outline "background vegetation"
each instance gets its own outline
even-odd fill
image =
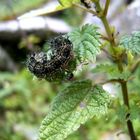
[[[48,39],[53,38],[59,34],[58,32],[47,28],[47,33],[42,35],[40,30],[26,31],[21,29],[14,33],[18,36],[9,39],[7,36],[12,33],[10,32],[1,31],[5,33],[0,36],[0,140],[35,140],[38,136],[38,130],[42,121],[47,114],[50,107],[50,104],[54,98],[63,88],[69,84],[64,81],[57,83],[51,83],[44,80],[38,79],[32,75],[29,71],[26,66],[27,55],[31,52],[42,48]],[[128,139],[127,128],[125,124],[126,122],[126,118],[125,116],[128,112],[127,108],[123,106],[122,97],[119,84],[114,84],[112,90],[114,94],[111,94],[112,100],[108,113],[102,116],[98,117],[98,112],[97,116],[92,118],[91,120],[87,121],[85,125],[81,125],[79,130],[68,136],[67,140],[103,140],[111,138],[114,139]],[[94,64],[93,63],[88,65],[82,64],[78,66],[78,70],[74,72],[74,80],[89,79],[95,82],[102,82],[106,77],[111,78],[113,74],[113,79],[119,76],[112,70],[117,68],[112,66],[107,62],[111,60],[110,59],[105,49],[96,59],[96,63]],[[13,0],[4,0],[0,2],[0,17],[1,23],[6,22],[12,20],[17,20],[16,18],[20,15],[30,10],[45,4],[48,4],[49,1],[39,0],[30,1],[26,0],[19,0],[21,1]],[[140,80],[140,70],[138,66],[136,67],[138,68],[133,70],[134,76],[130,80],[128,84],[130,102],[131,110],[130,109],[131,114],[130,118],[133,123],[136,134],[139,139],[140,135],[140,94],[139,90]],[[83,25],[87,13],[80,9],[73,7],[74,8],[67,9],[49,14],[50,18],[58,18],[60,19],[72,28],[78,26]],[[125,57],[129,57],[130,62],[132,65],[134,61],[133,57],[130,52],[129,55],[124,57],[124,64],[128,59]],[[87,59],[91,58],[89,54],[84,54],[83,58]],[[137,59],[137,64],[139,64],[139,57],[140,56],[136,55],[135,59]],[[121,76],[125,77],[129,73],[125,73]],[[96,54],[98,54],[100,50],[96,50]],[[135,52],[139,52],[139,50],[132,50]],[[86,65],[81,69],[81,65]],[[100,63],[104,63],[104,65],[99,65]],[[124,37],[123,43],[126,41]],[[112,85],[108,87],[112,89]],[[17,35],[20,31],[20,36]],[[108,73],[113,73],[109,76]],[[95,68],[95,64],[98,66]]]

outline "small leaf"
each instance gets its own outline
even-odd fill
[[[66,138],[67,136],[80,127],[80,124],[83,124],[94,116],[99,116],[105,114],[107,111],[108,105],[110,102],[110,96],[99,86],[98,85],[94,86],[91,85],[91,81],[87,80],[83,80],[85,81],[80,81],[74,82],[65,89],[54,99],[51,110],[44,120],[43,121],[41,125],[40,130],[39,140],[62,140]]]
[[[120,41],[120,45],[126,49],[138,54],[140,54],[140,31],[136,31],[134,32],[130,35],[129,35],[122,37],[122,39]]]
[[[83,28],[78,28],[68,34],[70,39],[72,42],[74,46],[74,49],[78,59],[81,61],[89,60],[93,60],[97,57],[95,56],[100,53],[100,47],[101,45],[99,40],[100,36],[98,32],[97,31],[98,27],[94,25],[87,24],[82,27]]]
[[[140,104],[136,105],[131,106],[130,111],[130,115],[131,113],[130,118],[131,120],[140,119]]]
[[[118,69],[119,68],[115,65],[111,64],[100,64],[96,66],[92,71],[94,73],[103,73],[107,74],[108,78],[111,79],[122,79],[127,80],[129,78],[130,74],[130,72],[129,71],[125,71],[121,73]]]
[[[117,112],[117,116],[119,120],[120,121],[124,123],[127,121],[125,120],[130,118],[126,118],[126,116],[128,113],[128,108],[124,105],[120,105],[122,106],[118,106],[118,108],[116,112]]]

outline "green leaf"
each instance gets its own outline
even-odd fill
[[[139,119],[140,121],[140,104],[136,105],[131,106],[130,111],[130,115],[131,113],[130,118],[132,120]]]
[[[139,104],[135,105],[137,104],[133,105],[130,107],[130,111],[127,106],[124,105],[118,106],[117,113],[118,119],[122,122],[126,122],[127,119],[131,119],[132,121],[137,119],[140,120],[140,105]],[[128,113],[129,114],[131,115],[129,116],[127,117],[129,118],[126,117]]]
[[[140,31],[136,31],[134,32],[130,35],[129,35],[122,37],[122,39],[120,41],[120,45],[126,49],[138,54],[140,54]]]
[[[82,26],[84,27],[78,28],[68,34],[70,39],[72,42],[74,46],[74,50],[76,54],[78,59],[81,61],[89,60],[93,60],[97,57],[95,56],[100,53],[100,47],[101,45],[99,40],[100,36],[98,32],[97,31],[98,27],[94,25],[90,24],[85,24],[87,25]]]
[[[74,82],[65,89],[60,93],[58,95],[53,101],[51,109],[49,113],[43,121],[41,125],[40,130],[39,140],[62,140],[66,138],[67,136],[80,127],[80,124],[83,124],[94,116],[99,116],[105,114],[107,111],[108,105],[110,102],[110,96],[99,86],[98,85],[92,86],[91,81],[87,80],[83,80],[85,81],[80,81]]]
[[[129,78],[130,74],[130,72],[129,71],[125,71],[121,73],[118,69],[119,68],[115,65],[111,64],[100,64],[96,66],[92,71],[94,73],[105,73],[109,79],[122,79],[127,80]]]
[[[112,64],[113,65],[109,64],[98,64],[92,71],[92,72],[97,73],[97,72],[100,73],[107,73],[107,72],[112,74],[117,73],[118,73],[118,69],[117,66],[116,66]]]
[[[117,111],[116,109],[117,116],[119,120],[120,121],[124,123],[126,122],[127,121],[125,120],[130,118],[126,118],[126,115],[129,113],[128,110],[127,106],[123,105],[120,106],[119,105]]]
[[[80,0],[58,0],[61,5],[65,7],[66,5],[66,7],[71,6],[72,6],[73,3],[80,3]]]

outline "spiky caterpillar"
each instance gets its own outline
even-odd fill
[[[35,52],[31,54],[28,58],[27,63],[28,68],[31,72],[32,73],[39,78],[43,78],[48,80],[51,81],[59,79],[60,80],[65,78],[72,77],[72,72],[75,68],[76,67],[75,62],[73,51],[73,46],[69,39],[61,35],[53,39],[50,43],[50,48],[51,54],[47,54],[49,53],[47,52]],[[49,57],[47,56],[49,55]]]

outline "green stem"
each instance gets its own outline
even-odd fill
[[[106,17],[110,3],[110,0],[106,0],[106,2],[104,10],[104,14]]]
[[[106,14],[107,10],[108,11],[107,7],[108,9],[108,6],[105,6],[105,10],[102,10],[102,9],[99,2],[96,2],[95,5],[96,5],[96,9],[98,10],[100,14],[98,16],[101,20],[105,28],[106,32],[108,36],[108,40],[109,40],[112,46],[113,47],[117,46],[115,45],[115,41],[114,36],[111,30],[110,26],[106,17],[107,12]],[[107,0],[106,4],[107,3],[109,3],[105,5],[108,5],[110,3],[109,0]]]
[[[138,59],[135,64],[134,64],[130,70],[132,74],[135,73],[135,72],[139,66],[140,64],[140,59]]]
[[[107,34],[111,43],[111,46],[112,44],[114,48],[115,44],[115,41],[111,30],[106,17],[104,16],[100,18],[105,28]]]
[[[115,57],[114,57],[116,61],[116,63],[118,66],[119,71],[122,72],[123,72],[123,67],[122,58],[118,56],[117,55],[116,50],[115,52],[115,47],[117,47],[117,45],[115,41],[114,34],[111,30],[111,28],[106,17],[110,1],[111,0],[106,0],[105,9],[103,10],[100,5],[99,0],[92,0],[96,6],[96,11],[94,11],[90,9],[84,8],[84,7],[77,4],[74,4],[74,6],[76,6],[88,12],[93,14],[94,15],[95,15],[100,18],[103,24],[105,29],[108,36],[108,39],[106,40],[109,40],[111,47],[111,48],[113,52]],[[122,81],[120,82],[121,86],[122,92],[124,104],[129,108],[130,108],[129,105],[128,93],[127,86],[127,81]],[[127,119],[127,125],[129,133],[130,134],[131,140],[137,140],[134,130],[131,120]],[[127,116],[129,115],[131,114],[127,114]]]
[[[121,85],[123,96],[124,103],[128,108],[129,110],[130,106],[129,108],[128,96],[127,83],[126,81],[122,81],[121,84]]]
[[[130,108],[129,104],[128,93],[127,82],[126,81],[122,81],[121,83],[121,87],[122,91],[124,104],[128,107],[129,110]],[[134,130],[133,125],[130,119],[128,118],[129,119],[125,118],[127,119],[127,125],[129,133],[130,134],[131,140],[137,140]],[[127,117],[131,115],[129,113],[125,116]]]
[[[98,11],[101,13],[103,13],[99,18],[100,18],[105,28],[106,32],[108,36],[108,40],[110,41],[111,46],[115,56],[116,54],[116,53],[114,49],[114,47],[117,47],[115,40],[114,35],[111,30],[110,26],[106,17],[106,11],[108,11],[108,9],[104,9],[106,10],[105,13],[104,12],[101,7],[99,1],[95,3],[96,6]],[[130,108],[129,103],[128,94],[127,81],[122,81],[120,82],[121,86],[122,92],[124,104],[129,108]],[[131,120],[127,119],[127,125],[128,129],[131,139],[132,140],[137,140]],[[119,71],[122,72],[123,72],[123,66],[121,58],[117,59],[119,57],[116,57],[116,62],[118,66]],[[105,1],[107,2],[105,7],[108,8],[108,5],[110,1],[109,0]],[[131,114],[127,114],[127,116],[129,115]]]

